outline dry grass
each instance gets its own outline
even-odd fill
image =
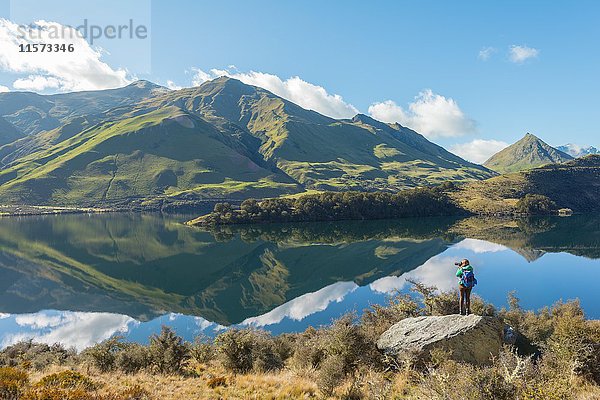
[[[108,395],[114,392],[115,388],[124,389],[138,386],[146,390],[153,399],[161,400],[198,399],[271,399],[275,400],[292,399],[303,399],[315,397],[317,392],[316,384],[307,377],[303,377],[287,369],[277,373],[267,373],[236,375],[230,373],[218,366],[199,366],[195,368],[197,376],[164,375],[141,372],[134,374],[127,374],[117,371],[102,373],[92,368],[81,367],[76,369],[98,384],[98,395]],[[43,371],[31,371],[30,382],[36,382],[49,374],[66,370],[66,367],[51,367]],[[210,387],[209,382],[214,382],[216,378],[225,378],[225,384]]]

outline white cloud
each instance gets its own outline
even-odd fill
[[[180,86],[174,83],[175,82],[171,80],[167,80],[166,84],[169,89],[174,90],[178,90],[182,89],[182,86]]]
[[[215,331],[226,329],[227,328],[223,326],[214,322],[209,321],[201,317],[194,317],[194,319],[201,332],[204,331],[208,330],[210,328]]]
[[[4,313],[0,313],[0,319],[5,319],[10,317],[12,315],[10,314]]]
[[[230,66],[228,70],[212,69],[208,72],[198,69],[193,69],[194,73],[192,80],[192,85],[197,86],[208,80],[222,76],[226,76],[237,79],[246,84],[262,87],[281,97],[297,104],[304,108],[316,111],[322,114],[335,118],[349,118],[357,114],[358,110],[352,105],[344,101],[340,95],[328,93],[325,88],[305,81],[296,76],[283,80],[276,75],[267,73],[252,71],[245,73],[236,71],[234,66]]]
[[[436,94],[428,88],[417,95],[414,102],[410,103],[407,111],[392,100],[372,104],[368,110],[369,114],[376,119],[386,122],[397,122],[413,129],[429,138],[444,137],[455,137],[474,132],[476,128],[475,122],[466,116],[455,100]]]
[[[13,84],[14,89],[21,90],[26,90],[40,92],[49,89],[54,89],[52,90],[60,89],[61,85],[61,81],[57,78],[53,77],[49,77],[38,75],[30,75],[25,78],[20,78],[14,81]]]
[[[488,160],[493,155],[499,151],[509,146],[509,144],[503,141],[493,140],[476,139],[470,142],[461,144],[456,144],[450,147],[451,152],[469,161],[481,164]]]
[[[478,54],[478,58],[483,61],[487,61],[497,50],[496,48],[492,47],[483,47],[479,52]]]
[[[19,315],[15,317],[15,321],[17,325],[33,329],[37,329],[50,328],[55,327],[59,325],[64,321],[63,316],[59,314],[54,315],[46,314],[42,312],[35,314],[27,314]]]
[[[20,333],[5,336],[1,347],[5,347],[21,340],[32,339],[37,342],[50,344],[61,343],[68,347],[75,347],[78,351],[108,338],[117,333],[127,332],[130,324],[137,324],[139,323],[130,317],[123,315],[107,313],[69,312],[43,312],[20,315],[14,319],[19,326],[29,329]]]
[[[389,276],[381,278],[369,284],[369,288],[374,291],[381,293],[392,293],[403,288],[406,283],[406,279],[403,275],[401,276]]]
[[[330,303],[342,301],[345,296],[358,288],[357,284],[353,282],[337,282],[333,284],[312,293],[308,293],[298,297],[282,305],[263,315],[246,319],[240,325],[266,326],[281,322],[286,317],[294,320],[299,321],[312,314],[326,309]]]
[[[0,85],[0,93],[7,92],[8,92],[11,90],[7,87],[2,85]]]
[[[448,291],[456,288],[457,280],[455,275],[456,269],[448,266],[453,266],[455,261],[453,258],[442,256],[437,256],[432,258],[422,265],[417,268],[397,277],[392,276],[379,279],[369,285],[372,290],[382,293],[392,293],[397,290],[401,289],[405,286],[407,278],[437,287],[440,291]]]
[[[194,68],[192,68],[193,73],[194,71],[194,75],[192,78],[192,86],[198,86],[205,82],[218,77],[222,75],[217,74],[218,69],[213,69],[214,73],[208,73],[200,69]]]
[[[473,239],[467,238],[462,241],[454,246],[452,247],[455,249],[468,250],[475,253],[479,254],[486,253],[494,253],[509,250],[506,246],[482,240],[477,239]]]
[[[509,58],[511,62],[518,63],[522,63],[530,59],[538,57],[540,52],[538,49],[529,47],[528,46],[512,45],[509,49]]]
[[[126,71],[122,69],[114,69],[101,60],[102,51],[91,47],[78,31],[73,28],[54,22],[40,20],[27,27],[20,26],[8,20],[0,18],[0,70],[27,75],[16,80],[13,84],[14,89],[40,91],[46,90],[61,91],[93,90],[120,87],[132,82]],[[19,44],[39,44],[48,43],[62,45],[73,45],[74,52],[53,52],[23,53],[19,52]]]

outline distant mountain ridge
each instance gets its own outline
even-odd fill
[[[0,165],[6,165],[19,158],[37,151],[46,149],[67,138],[64,134],[73,135],[80,132],[86,127],[103,119],[103,113],[118,106],[129,106],[144,99],[168,90],[163,87],[147,81],[137,81],[125,87],[114,89],[95,91],[88,91],[49,95],[41,95],[30,92],[11,92],[0,94],[0,116],[15,129],[20,133],[12,140],[1,139],[6,134],[1,119],[0,124]]]
[[[563,152],[568,154],[573,157],[576,158],[582,157],[587,155],[600,154],[600,150],[595,147],[591,146],[581,146],[576,144],[568,143],[568,144],[556,147],[559,150]]]
[[[565,162],[573,159],[573,157],[563,152],[552,147],[531,133],[527,133],[522,139],[497,153],[487,160],[483,165],[490,169],[500,173],[507,173],[521,171],[538,167],[548,164]]]
[[[529,194],[546,196],[560,208],[568,208],[577,213],[596,213],[600,211],[600,155],[590,155],[584,157],[571,160],[562,163],[550,164],[528,170],[505,174],[483,181],[467,183],[451,194],[458,204],[465,209],[476,214],[511,214],[516,212],[518,201]]]
[[[181,201],[209,199],[234,199],[271,197],[310,190],[393,190],[439,183],[448,180],[460,181],[486,179],[496,174],[486,168],[466,161],[429,141],[417,133],[398,124],[385,124],[362,114],[348,120],[337,120],[303,108],[264,89],[244,84],[237,80],[224,77],[206,82],[199,87],[170,91],[148,82],[140,82],[112,91],[85,92],[46,96],[29,93],[0,93],[0,114],[28,136],[0,147],[0,157],[4,165],[0,171],[0,202],[69,205],[109,205],[164,200]]]

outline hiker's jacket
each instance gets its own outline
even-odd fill
[[[470,271],[472,272],[473,271],[473,267],[470,265],[468,265],[464,267],[458,267],[456,274],[456,275],[458,278],[462,278],[463,272]]]

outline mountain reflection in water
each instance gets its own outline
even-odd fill
[[[201,332],[210,336],[231,325],[262,327],[275,333],[304,330],[309,325],[327,324],[334,318],[351,310],[360,311],[374,303],[384,303],[389,294],[406,289],[406,278],[416,279],[444,290],[452,290],[456,284],[453,262],[464,257],[471,258],[481,284],[475,290],[485,299],[499,306],[504,305],[507,292],[516,289],[525,307],[536,308],[563,299],[579,297],[589,317],[600,317],[600,303],[593,284],[600,273],[600,218],[591,216],[505,220],[472,218],[462,219],[441,218],[245,226],[229,226],[207,231],[182,225],[183,217],[140,214],[107,214],[12,218],[0,219],[0,346],[30,337],[47,342],[59,341],[81,348],[119,333],[137,341],[144,341],[164,324],[172,326],[189,340]],[[569,276],[581,276],[581,281],[564,284],[565,268],[575,269]]]

